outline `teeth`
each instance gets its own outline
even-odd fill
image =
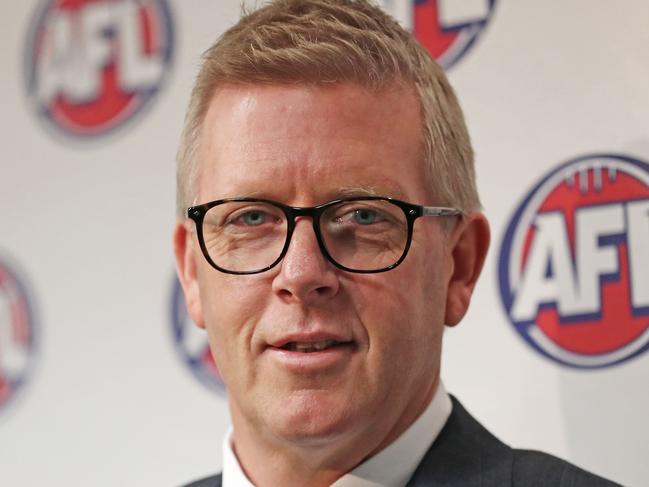
[[[295,351],[303,353],[307,353],[316,351],[320,351],[330,347],[334,346],[339,343],[334,340],[325,340],[318,342],[305,343],[299,342],[291,342],[287,344],[284,348],[290,351]]]

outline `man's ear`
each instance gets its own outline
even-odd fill
[[[451,326],[458,324],[465,314],[469,305],[473,290],[483,266],[489,245],[490,237],[489,225],[484,215],[476,212],[465,215],[449,236],[450,251],[453,264],[453,271],[449,280],[446,303],[445,320],[446,325]]]
[[[205,328],[200,298],[200,294],[197,277],[196,268],[196,260],[195,243],[192,232],[188,230],[187,224],[181,222],[177,222],[174,232],[174,250],[177,268],[178,276],[184,292],[186,306],[189,314],[193,321],[201,328]]]

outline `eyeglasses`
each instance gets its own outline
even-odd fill
[[[314,207],[292,207],[270,200],[250,198],[235,198],[218,200],[188,208],[187,217],[195,222],[198,238],[203,255],[214,268],[222,272],[232,274],[254,274],[269,270],[280,262],[288,250],[297,217],[310,217],[319,247],[322,253],[333,265],[348,272],[361,273],[376,273],[390,270],[398,266],[405,258],[411,243],[414,223],[416,219],[423,216],[446,217],[462,215],[461,209],[415,205],[387,197],[351,197],[336,200]]]

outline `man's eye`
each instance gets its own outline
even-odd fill
[[[259,211],[249,211],[239,216],[233,221],[247,226],[257,226],[263,224],[269,220],[269,216],[265,212]]]
[[[368,209],[356,209],[353,213],[353,221],[358,224],[363,225],[367,225],[375,223],[381,220],[380,215],[376,211]]]
[[[349,226],[368,226],[380,223],[393,221],[388,214],[380,209],[376,208],[359,206],[348,207],[340,208],[337,212],[333,220],[336,223]]]

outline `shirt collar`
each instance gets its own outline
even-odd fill
[[[432,400],[417,420],[392,443],[375,455],[365,461],[333,483],[331,487],[376,487],[380,486],[403,487],[414,473],[417,467],[425,454],[437,437],[451,413],[452,403],[441,381],[440,381]],[[225,434],[222,448],[223,452],[223,487],[255,487],[245,475],[234,453],[232,446],[232,427]]]

